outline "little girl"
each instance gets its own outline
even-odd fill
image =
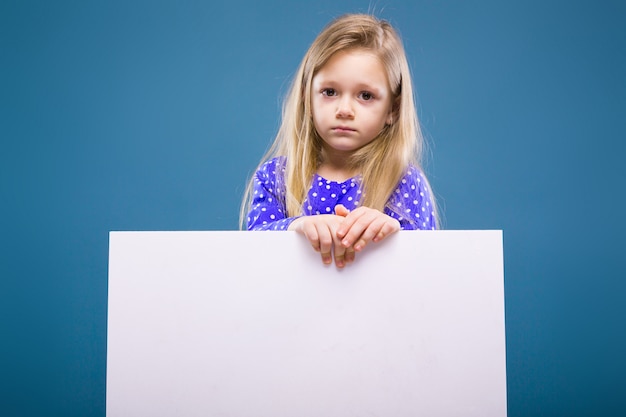
[[[368,15],[341,16],[329,24],[316,38],[303,59],[284,104],[281,127],[271,148],[251,180],[242,205],[241,224],[246,223],[248,230],[293,230],[304,235],[326,264],[334,263],[340,268],[353,261],[356,253],[370,242],[378,242],[398,230],[437,229],[436,209],[428,183],[420,168],[419,162],[423,140],[420,131],[415,108],[409,68],[400,38],[390,24]]]

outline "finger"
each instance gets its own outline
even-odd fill
[[[355,258],[355,253],[354,248],[350,247],[351,248],[347,248],[345,253],[344,258],[346,264],[354,262]]]
[[[378,242],[382,240],[389,235],[396,232],[400,230],[400,223],[395,219],[390,219],[385,223],[377,235],[373,237],[373,242]]]
[[[388,217],[390,216],[383,215],[383,217],[378,218],[370,224],[370,225],[365,231],[359,240],[354,246],[356,251],[360,251],[370,242],[379,242],[389,235],[399,230],[400,226],[399,222],[395,219]]]
[[[350,214],[350,212],[344,205],[340,204],[338,204],[335,208],[335,214],[341,217],[347,218],[346,217]],[[349,226],[345,225],[344,226],[342,221],[342,223],[339,227],[336,234],[338,238],[339,239],[340,239],[344,238],[345,234],[349,228]]]
[[[319,244],[322,260],[324,264],[332,264],[332,256],[331,252],[332,246],[333,241],[330,229],[324,224],[320,224],[316,229],[319,237]]]
[[[380,216],[373,219],[367,226],[357,241],[354,245],[354,248],[356,252],[363,250],[368,243],[373,239],[380,234],[384,227],[386,220]]]
[[[335,263],[338,268],[342,268],[345,266],[346,262],[345,258],[346,250],[338,241],[334,246],[334,257]]]
[[[362,230],[358,231],[358,233],[356,229],[352,230],[355,224],[362,216],[367,215],[367,209],[361,208],[357,208],[357,209],[349,213],[341,223],[337,231],[337,235],[339,239],[342,239],[342,244],[346,247],[351,247],[356,237],[358,237],[362,232]],[[347,235],[352,234],[352,237]]]
[[[314,224],[310,222],[304,222],[298,226],[297,231],[301,232],[308,240],[315,251],[320,252],[320,245],[319,236],[316,228]]]
[[[346,223],[351,224],[349,229],[342,240],[342,244],[345,247],[355,246],[355,250],[361,250],[356,247],[356,243],[369,228],[372,227],[372,223],[376,222],[382,214],[375,210],[368,210],[359,211],[359,213],[353,212],[355,216],[348,216]],[[376,234],[369,236],[365,236],[366,240],[370,239]]]
[[[335,206],[335,214],[342,217],[346,217],[350,212],[344,205],[340,204],[339,204]]]

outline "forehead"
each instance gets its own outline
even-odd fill
[[[332,55],[328,60],[317,72],[314,77],[315,81],[354,82],[362,82],[388,85],[388,80],[385,68],[381,60],[374,52],[363,49],[351,49],[344,51],[340,51]]]

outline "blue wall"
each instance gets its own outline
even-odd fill
[[[105,393],[108,230],[213,230],[237,228],[239,202],[246,178],[268,145],[278,125],[280,99],[297,64],[315,35],[331,18],[346,12],[373,10],[396,25],[403,35],[415,78],[421,119],[431,146],[427,169],[450,229],[504,229],[509,416],[565,416],[609,414],[626,408],[625,272],[626,94],[626,9],[622,1],[344,1],[315,0],[307,3],[271,0],[266,2],[136,1],[1,1],[0,8],[0,415],[10,416],[105,416]]]

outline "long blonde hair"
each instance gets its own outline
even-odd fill
[[[302,214],[302,206],[314,175],[319,165],[322,152],[322,141],[313,124],[311,88],[313,78],[336,52],[357,49],[370,51],[378,57],[385,68],[392,95],[392,123],[384,128],[376,139],[354,152],[350,161],[351,167],[359,171],[361,178],[362,199],[360,205],[383,211],[385,207],[395,212],[398,208],[387,204],[392,192],[410,165],[420,167],[423,144],[423,139],[419,126],[414,100],[410,71],[401,39],[392,26],[386,21],[364,14],[349,14],[338,18],[326,26],[313,42],[299,66],[283,105],[281,125],[275,140],[260,164],[276,156],[286,156],[284,177],[277,169],[278,180],[285,186],[285,206],[288,217]],[[253,180],[248,185],[242,204],[240,215],[241,228],[245,223],[247,210],[250,204]]]

